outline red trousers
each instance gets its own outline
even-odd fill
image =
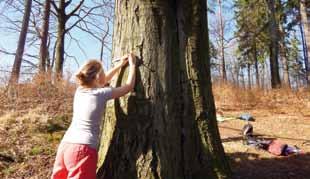
[[[98,156],[97,151],[87,145],[83,144],[78,144],[68,143],[62,142],[58,148],[52,174],[52,179],[96,179],[96,168]]]

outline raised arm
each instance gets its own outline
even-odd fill
[[[108,83],[119,70],[119,69],[127,63],[128,59],[128,55],[123,55],[125,56],[121,57],[120,62],[118,63],[111,69],[107,72],[106,71],[105,78],[105,82]]]
[[[129,72],[126,83],[120,87],[114,88],[112,90],[112,99],[120,97],[126,94],[131,91],[134,87],[135,83],[135,66],[136,60],[134,55],[132,54],[130,54],[128,58],[129,64]]]

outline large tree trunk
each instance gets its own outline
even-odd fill
[[[18,42],[18,46],[16,52],[14,63],[9,82],[11,84],[18,83],[20,72],[21,65],[23,57],[24,48],[26,40],[27,33],[30,15],[31,10],[32,0],[26,0],[25,3],[25,7],[22,25]]]
[[[123,1],[117,0],[115,6],[115,19],[113,41],[113,56],[120,56],[132,50],[134,51],[138,58],[143,60],[143,65],[138,67],[136,85],[133,93],[108,103],[103,127],[99,157],[99,168],[97,177],[104,179],[118,179],[122,178],[139,179],[147,179],[152,178],[156,179],[207,178],[228,178],[230,174],[229,166],[225,158],[218,131],[215,115],[215,109],[211,87],[209,65],[209,59],[207,51],[208,45],[206,13],[206,1],[200,0],[190,1],[156,0],[151,2],[138,0]],[[126,69],[122,69],[119,77],[112,82],[118,86],[125,82],[127,74]]]
[[[66,17],[65,10],[65,0],[61,0],[59,1],[58,14],[57,12],[58,16],[57,35],[56,49],[55,56],[55,71],[58,76],[61,76],[63,72],[64,56],[65,38]]]
[[[40,35],[41,40],[40,49],[40,55],[39,70],[41,73],[46,71],[46,64],[48,56],[48,48],[47,44],[48,36],[49,26],[50,8],[50,0],[46,0],[45,3],[44,8],[43,23],[42,28],[42,32]]]
[[[275,4],[274,0],[265,0],[267,1],[270,19],[269,23],[270,35],[270,61],[271,81],[271,87],[273,88],[277,88],[281,87],[281,84],[279,72],[278,56],[279,46],[279,32],[277,22],[275,15]]]
[[[310,5],[310,3],[308,3],[307,5],[306,0],[300,0],[300,6],[301,22],[303,26],[303,28],[305,40],[306,47],[307,49],[305,61],[306,73],[306,77],[308,85],[310,85],[310,66],[308,62],[310,58],[310,12],[307,15],[307,9],[309,9],[310,10],[310,8],[308,8]]]
[[[187,78],[190,82],[191,91],[191,95],[187,95],[192,102],[188,103],[188,108],[192,108],[191,105],[194,105],[194,118],[188,117],[193,114],[191,111],[183,117],[184,121],[184,125],[183,129],[187,130],[189,135],[185,135],[185,140],[188,142],[184,144],[184,153],[185,159],[188,158],[187,162],[185,162],[185,168],[187,171],[191,171],[195,163],[197,168],[201,169],[193,172],[193,175],[186,175],[185,178],[230,178],[231,174],[230,168],[224,154],[224,150],[222,145],[217,124],[214,100],[212,91],[210,65],[209,41],[207,24],[206,1],[202,0],[193,0],[189,2],[186,0],[178,0],[182,9],[178,11],[178,20],[180,47],[180,58],[185,57],[187,73]],[[201,139],[197,143],[202,142],[202,150],[195,154],[190,140],[196,138]],[[205,159],[200,159],[197,164],[196,157],[204,155]],[[197,126],[200,133],[195,135],[197,129],[186,126]],[[186,156],[190,153],[194,153],[194,156]],[[215,176],[210,172],[215,170]],[[184,14],[182,16],[182,10]]]

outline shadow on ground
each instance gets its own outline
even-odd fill
[[[227,153],[227,155],[231,160],[231,165],[233,168],[234,175],[234,179],[310,179],[310,153],[295,155],[285,157],[278,157],[276,156],[272,158],[260,158],[259,154],[244,152],[238,152],[234,153]]]

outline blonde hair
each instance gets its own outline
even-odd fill
[[[75,76],[77,80],[78,83],[83,86],[91,86],[94,82],[95,80],[99,78],[99,74],[104,71],[103,70],[101,62],[97,60],[89,60],[84,64],[76,74]]]

